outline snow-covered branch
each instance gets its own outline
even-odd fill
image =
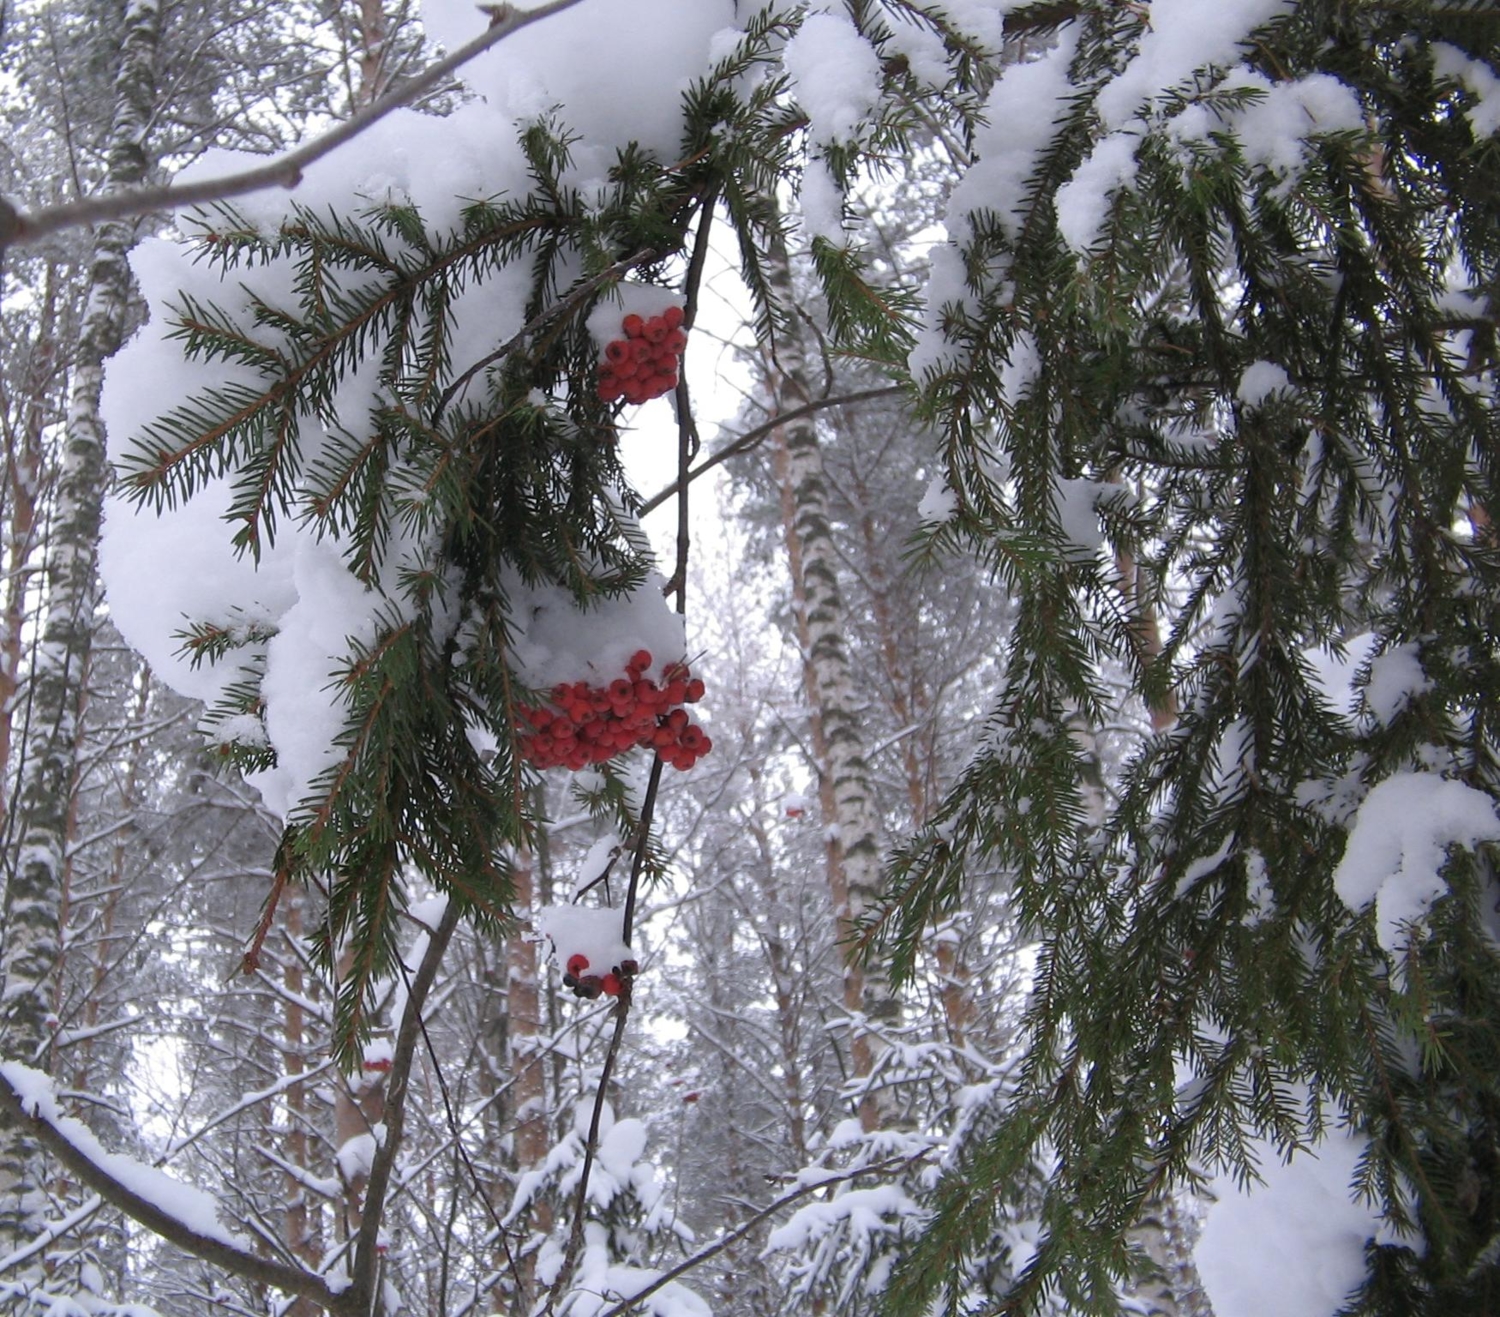
[[[506,5],[495,6],[495,17],[487,31],[429,67],[424,72],[311,141],[260,166],[219,178],[210,178],[186,184],[122,191],[25,213],[0,196],[0,253],[10,244],[28,245],[59,231],[96,223],[225,200],[271,187],[295,188],[307,166],[364,132],[377,121],[439,87],[457,69],[506,38],[537,21],[576,5],[580,0],[553,0],[525,12]]]
[[[17,1062],[0,1063],[0,1113],[25,1128],[83,1183],[111,1205],[177,1247],[213,1265],[251,1281],[311,1299],[335,1313],[354,1312],[344,1295],[317,1274],[258,1256],[242,1247],[219,1223],[212,1197],[158,1170],[120,1154],[108,1153],[85,1125],[58,1110],[50,1078]]]

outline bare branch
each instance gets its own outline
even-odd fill
[[[432,932],[423,958],[410,983],[406,1009],[398,1030],[387,1085],[384,1138],[375,1152],[366,1189],[364,1210],[352,1270],[353,1283],[349,1292],[356,1312],[366,1312],[375,1291],[376,1270],[379,1260],[378,1237],[395,1160],[402,1141],[411,1070],[421,1027],[421,1015],[441,961],[462,916],[460,901],[451,897],[437,926]]]
[[[294,188],[300,181],[305,167],[358,135],[392,111],[409,104],[436,87],[467,62],[528,25],[578,4],[580,0],[554,0],[524,12],[500,5],[488,31],[432,65],[412,81],[386,95],[317,138],[265,164],[232,175],[185,184],[110,193],[30,213],[17,211],[13,205],[0,197],[0,253],[10,244],[25,245],[67,228],[218,201],[275,186]]]
[[[435,427],[451,401],[470,380],[484,369],[505,359],[552,321],[567,313],[601,286],[618,278],[638,266],[660,258],[661,252],[646,248],[616,262],[592,277],[581,282],[560,299],[550,304],[529,321],[503,345],[476,362],[457,377],[440,398],[431,423]]]
[[[822,398],[780,413],[771,420],[731,440],[686,475],[685,480],[691,482],[728,459],[753,449],[779,426],[824,409],[896,396],[906,392],[902,386],[890,385],[833,397]],[[679,479],[642,504],[641,515],[646,515],[677,494],[684,485],[684,476]]]

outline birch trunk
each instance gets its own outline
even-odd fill
[[[772,437],[775,471],[780,490],[798,639],[801,648],[826,838],[827,874],[841,938],[852,934],[877,900],[881,871],[881,826],[869,779],[861,720],[862,699],[856,689],[846,646],[847,612],[838,576],[838,558],[830,521],[828,483],[815,420],[805,416],[777,428]],[[864,1128],[875,1129],[891,1109],[887,1092],[874,1083],[883,1045],[880,1030],[896,1021],[900,1009],[881,967],[850,964],[844,970],[844,1002],[856,1022],[851,1044],[851,1062],[856,1079],[867,1081],[859,1110]],[[768,371],[775,407],[787,411],[812,401],[805,339],[795,325],[778,340],[779,360]],[[779,246],[768,259],[768,277],[783,306],[797,305],[790,260]]]
[[[546,1074],[542,1043],[545,1034],[537,946],[520,930],[506,939],[505,951],[508,1027],[506,1036],[508,1069],[513,1077],[513,1157],[517,1182],[528,1173],[543,1169],[550,1146]],[[519,1290],[514,1310],[528,1313],[536,1301],[535,1250],[523,1244],[518,1255],[514,1244],[501,1241],[502,1264],[508,1272],[513,1257],[516,1269],[509,1276]],[[530,926],[535,903],[536,858],[529,854],[517,854],[513,868],[514,907],[524,926]],[[552,1203],[543,1195],[529,1214],[529,1233],[533,1238],[547,1236],[553,1225]]]
[[[59,906],[76,770],[76,745],[97,600],[96,556],[106,471],[104,433],[99,408],[104,362],[119,346],[125,327],[131,285],[127,257],[136,237],[133,221],[104,223],[95,233],[84,314],[74,366],[46,571],[47,605],[31,681],[31,741],[18,799],[23,821],[21,850],[5,891],[3,948],[0,952],[7,1051],[31,1062],[46,1054],[52,987],[59,951]],[[125,8],[105,187],[116,190],[142,184],[147,174],[146,138],[156,99],[155,66],[160,30],[156,0],[130,0]],[[32,1236],[40,1203],[33,1147],[13,1129],[0,1126],[0,1249]]]
[[[20,679],[22,643],[37,527],[37,494],[42,465],[43,438],[55,385],[58,355],[56,333],[59,274],[56,262],[47,263],[35,338],[26,379],[26,396],[19,430],[8,436],[6,489],[9,497],[9,516],[6,528],[4,630],[0,643],[0,820],[9,812],[8,786],[14,734],[13,715]]]

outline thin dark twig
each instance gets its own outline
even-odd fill
[[[14,1128],[25,1130],[57,1158],[83,1184],[94,1190],[102,1199],[176,1247],[223,1270],[253,1282],[309,1298],[333,1313],[355,1313],[347,1294],[333,1291],[324,1276],[251,1253],[214,1234],[205,1233],[160,1205],[150,1195],[124,1183],[78,1145],[12,1085],[9,1078],[0,1073],[0,1111]]]
[[[388,1081],[385,1117],[385,1136],[375,1151],[366,1188],[364,1208],[351,1274],[352,1310],[364,1313],[375,1295],[376,1270],[379,1262],[378,1236],[396,1156],[402,1143],[411,1070],[422,1013],[440,964],[461,917],[461,903],[450,897],[408,990],[407,1008],[398,1028]]]
[[[522,1292],[523,1282],[517,1261],[511,1249],[507,1231],[463,1143],[462,1133],[442,1068],[424,1019],[419,1017],[418,1023],[425,1049],[429,1057],[439,1089],[456,1152],[463,1165],[476,1193],[495,1228],[518,1293]],[[404,962],[398,962],[409,996],[412,989],[411,977]]]
[[[929,1155],[925,1151],[905,1157],[895,1157],[879,1163],[854,1169],[803,1185],[757,1212],[736,1228],[699,1252],[662,1274],[646,1287],[602,1313],[599,1317],[621,1317],[642,1301],[682,1275],[714,1257],[775,1213],[820,1189],[865,1175],[899,1173]]]
[[[63,229],[218,201],[275,186],[295,188],[305,167],[364,131],[392,111],[410,104],[437,86],[462,65],[527,26],[577,4],[580,0],[552,0],[531,10],[517,10],[505,6],[486,32],[437,62],[404,86],[392,91],[317,138],[265,164],[232,175],[190,183],[117,192],[31,212],[20,212],[10,203],[0,198],[0,251],[10,244],[29,244]]]
[[[631,946],[639,882],[648,848],[649,835],[664,765],[660,754],[656,754],[653,758],[642,810],[639,836],[634,850],[622,921],[622,939],[627,946]]]
[[[775,418],[731,440],[686,475],[686,481],[691,482],[733,457],[750,451],[782,425],[825,409],[898,396],[906,392],[903,386],[890,385],[838,396],[818,399],[780,414]],[[641,507],[640,515],[647,515],[679,492],[685,479],[680,473],[678,479],[645,502]]]
[[[563,1287],[569,1282],[576,1267],[579,1249],[583,1239],[588,1187],[598,1145],[602,1113],[611,1076],[620,1047],[629,1013],[631,980],[626,976],[622,981],[622,990],[615,1007],[615,1023],[594,1101],[572,1221],[563,1263],[548,1294],[545,1314],[552,1313]]]
[[[504,344],[466,369],[440,397],[431,422],[435,426],[456,394],[478,373],[512,354],[540,329],[567,312],[601,286],[638,266],[660,258],[660,252],[647,247],[613,264],[571,290],[567,295],[543,309]]]

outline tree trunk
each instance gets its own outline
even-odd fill
[[[49,260],[44,278],[35,340],[27,373],[23,417],[18,431],[9,436],[6,485],[11,511],[6,529],[4,631],[0,643],[0,820],[8,813],[7,782],[13,743],[13,712],[19,684],[22,648],[32,556],[35,546],[38,482],[42,466],[43,438],[57,366],[56,328],[59,273],[56,263]]]
[[[846,650],[847,614],[838,577],[838,559],[830,523],[827,479],[815,420],[803,417],[778,427],[772,435],[773,459],[780,492],[798,641],[802,651],[826,841],[828,879],[841,939],[854,933],[878,896],[881,864],[880,822],[870,785],[860,718],[861,706]],[[856,1021],[850,1048],[855,1077],[870,1080],[882,1048],[879,1030],[895,1022],[900,1009],[881,967],[847,964],[844,971],[844,1003]],[[784,412],[812,401],[804,338],[795,326],[778,339],[778,360],[766,369],[775,407]],[[797,306],[789,256],[778,244],[768,263],[769,279],[784,307]],[[890,1108],[888,1096],[879,1087],[866,1091],[860,1102],[860,1120],[867,1130],[877,1127]]]
[[[77,351],[46,571],[49,600],[32,676],[31,737],[20,793],[23,827],[20,854],[4,895],[4,945],[0,953],[8,1052],[30,1061],[46,1051],[52,980],[59,952],[59,905],[76,769],[76,744],[97,599],[96,556],[106,471],[104,435],[99,409],[104,362],[119,346],[126,323],[130,286],[127,255],[136,237],[132,221],[101,224],[95,235],[84,316]],[[147,175],[146,137],[156,98],[154,69],[159,37],[159,9],[154,0],[129,0],[125,10],[108,157],[107,187],[112,191],[141,184]],[[33,1148],[12,1128],[0,1127],[0,1248],[8,1248],[34,1234],[37,1203]]]
[[[537,944],[526,936],[535,904],[535,857],[518,852],[513,866],[514,908],[524,926],[506,940],[505,951],[508,1027],[506,1040],[508,1067],[514,1077],[512,1115],[514,1168],[518,1177],[543,1168],[550,1148],[546,1072],[541,1047],[544,1033]],[[536,1298],[535,1250],[527,1248],[514,1258],[516,1273],[510,1279],[521,1291],[514,1304],[517,1312],[530,1312]],[[528,1217],[531,1236],[544,1236],[552,1229],[552,1204],[544,1196],[535,1203]],[[502,1266],[509,1271],[514,1248],[501,1240]]]

